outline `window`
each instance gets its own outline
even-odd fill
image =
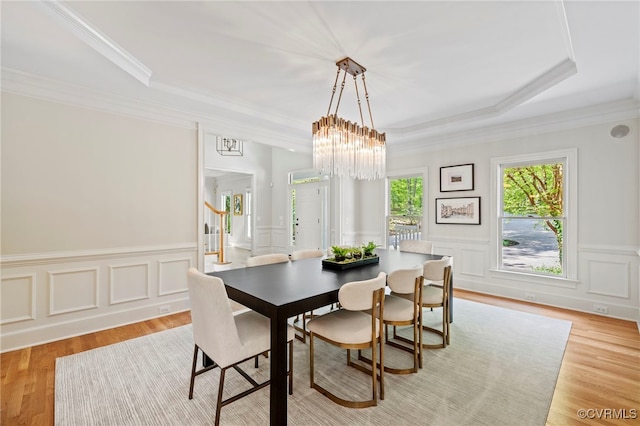
[[[571,208],[575,203],[576,191],[571,189],[569,184],[575,182],[575,150],[497,159],[492,160],[498,192],[495,225],[496,235],[497,270],[560,278],[575,278],[575,209]]]
[[[252,236],[252,193],[250,188],[245,189],[245,200],[244,204],[245,222],[245,231],[246,229],[245,235],[247,240],[251,240]]]
[[[222,210],[227,212],[230,214],[225,215],[224,222],[224,233],[231,234],[232,217],[231,210],[231,203],[232,205],[231,196],[231,192],[226,191],[221,194],[221,202]]]
[[[387,224],[388,234],[388,244],[396,249],[401,239],[421,239],[423,208],[423,179],[422,175],[389,178],[389,211]]]

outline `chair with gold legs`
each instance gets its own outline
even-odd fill
[[[397,368],[385,365],[384,371],[394,374],[403,374],[418,373],[418,368],[422,368],[422,336],[421,329],[422,309],[421,305],[423,281],[423,268],[419,266],[415,268],[395,270],[387,276],[387,285],[393,293],[385,296],[383,321],[385,328],[385,343],[396,348],[412,353],[413,357],[413,366],[409,368]],[[395,334],[396,328],[405,326],[412,326],[412,340]],[[390,340],[388,330],[389,326],[393,326],[394,332],[394,338]],[[369,358],[363,357],[360,352],[359,360],[370,362]],[[406,298],[411,295],[411,299]],[[405,297],[398,296],[403,294]]]
[[[310,320],[306,326],[309,332],[310,370],[310,386],[336,403],[343,406],[353,408],[363,408],[377,405],[378,399],[378,386],[380,399],[384,399],[384,345],[381,341],[382,325],[382,319],[384,315],[384,289],[387,275],[382,271],[377,277],[369,280],[349,282],[341,286],[338,296],[342,308],[316,317]],[[372,394],[370,399],[357,401],[347,400],[336,395],[314,381],[314,341],[316,337],[330,344],[347,350],[347,365],[353,367],[370,375],[372,383]],[[351,350],[360,350],[371,348],[372,360],[369,369],[351,359]],[[371,311],[374,315],[370,315],[362,311]]]
[[[444,348],[450,343],[449,322],[449,292],[451,276],[452,258],[446,256],[438,260],[429,260],[424,262],[423,267],[423,277],[426,284],[422,287],[422,308],[442,308],[442,327],[439,329],[422,324],[422,330],[425,332],[435,333],[442,338],[441,343],[422,343],[422,347],[431,349],[440,348]],[[403,295],[399,294],[398,297],[411,298],[414,295]],[[394,338],[398,337],[394,329]]]

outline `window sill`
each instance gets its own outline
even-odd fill
[[[517,281],[554,286],[555,287],[571,288],[575,289],[580,281],[570,278],[548,276],[512,271],[493,269],[488,270],[496,277]]]

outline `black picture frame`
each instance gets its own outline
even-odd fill
[[[466,164],[440,167],[440,192],[470,191],[474,189],[474,164],[472,163]]]
[[[477,225],[481,225],[481,197],[455,197],[451,198],[435,198],[435,224],[450,224]]]

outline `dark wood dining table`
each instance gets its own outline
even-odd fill
[[[296,315],[338,302],[338,289],[347,282],[365,280],[376,277],[380,271],[389,273],[394,270],[422,265],[426,260],[441,259],[441,255],[421,254],[378,249],[376,253],[380,260],[376,263],[340,271],[323,268],[321,258],[304,259],[285,263],[266,265],[249,268],[243,268],[207,273],[223,279],[230,298],[271,319],[270,410],[270,425],[287,425],[287,399],[288,395],[287,378],[287,333],[288,319]],[[453,307],[450,299],[450,308],[452,313]]]

